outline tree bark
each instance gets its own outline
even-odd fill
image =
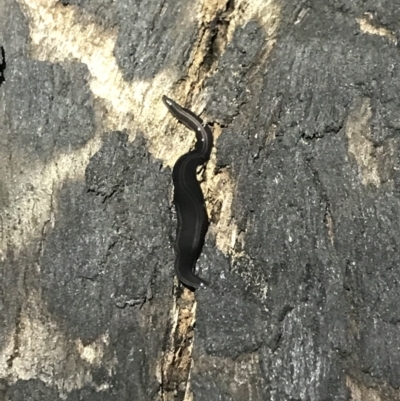
[[[400,94],[398,37],[400,10],[395,2],[324,0],[307,1],[217,0],[206,1],[104,0],[0,0],[0,400],[108,400],[251,400],[400,400],[400,236],[399,112]],[[171,166],[193,144],[194,135],[172,118],[160,100],[163,93],[198,114],[213,127],[215,146],[212,157],[201,177],[211,223],[197,267],[211,285],[194,293],[178,284],[173,272],[176,219],[172,205]]]

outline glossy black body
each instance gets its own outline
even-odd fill
[[[188,128],[195,131],[197,140],[194,149],[179,158],[173,169],[174,197],[174,203],[177,211],[178,223],[175,247],[176,256],[175,267],[176,273],[180,281],[188,287],[196,288],[208,284],[194,273],[196,262],[201,252],[208,227],[208,220],[203,193],[196,176],[198,166],[205,164],[209,159],[213,143],[212,131],[209,126],[203,125],[203,121],[196,115],[165,96],[163,96],[163,101],[173,115]]]

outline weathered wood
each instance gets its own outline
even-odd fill
[[[172,1],[0,0],[0,240],[0,400],[249,400],[400,400],[400,307],[400,221],[399,130],[400,88],[397,37],[400,10],[395,2],[329,1]],[[194,138],[171,118],[161,101],[163,93],[177,100],[212,124],[217,145],[201,182],[212,222],[198,266],[212,287],[192,293],[180,287],[173,277],[175,217],[171,205],[171,166],[190,146]]]

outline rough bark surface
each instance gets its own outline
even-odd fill
[[[400,159],[400,53],[398,47],[400,10],[395,1],[351,0],[278,1],[100,0],[0,0],[0,401],[109,400],[221,400],[243,401],[400,400]],[[164,93],[199,113],[213,126],[217,145],[202,180],[211,225],[198,266],[213,285],[194,294],[178,285],[173,273],[176,218],[171,205],[171,165],[190,148],[194,136],[172,119],[160,100]]]

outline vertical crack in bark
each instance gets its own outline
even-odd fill
[[[188,69],[187,77],[187,82],[190,87],[182,91],[189,94],[198,92],[206,78],[209,75],[217,68],[220,57],[227,43],[227,34],[230,21],[230,15],[234,10],[234,0],[227,0],[224,4],[220,5],[218,1],[204,2],[202,11],[203,21],[199,29],[199,37],[196,43],[192,62]]]
[[[4,72],[6,68],[6,61],[4,47],[0,46],[0,87],[4,81],[5,82]]]
[[[311,159],[306,161],[307,168],[308,168],[313,178],[314,183],[320,197],[320,201],[324,210],[323,222],[325,226],[326,230],[327,237],[328,237],[332,245],[334,245],[335,237],[335,226],[334,217],[332,212],[331,205],[327,192],[322,183],[320,179],[318,170],[314,168],[311,164]]]
[[[215,69],[219,61],[227,43],[227,34],[230,21],[230,15],[234,9],[234,0],[229,0],[220,8],[215,10],[215,13],[213,17],[206,27],[206,51],[201,65],[200,78],[206,75]]]
[[[192,360],[192,351],[194,331],[193,328],[195,317],[195,310],[196,306],[194,293],[186,289],[176,288],[174,295],[175,302],[171,314],[171,329],[163,360],[162,372],[161,397],[162,401],[185,401],[191,399],[189,380]]]
[[[192,354],[196,303],[194,293],[186,289],[177,288],[174,295],[175,303],[171,312],[171,329],[161,368],[161,397],[163,401],[188,401],[192,399],[192,395],[190,387],[190,373],[192,365]],[[204,21],[200,27],[199,38],[195,46],[193,60],[188,69],[187,78],[179,92],[191,94],[198,92],[206,79],[216,68],[227,42],[227,35],[229,24],[229,15],[234,11],[234,0],[228,0],[221,6],[218,1],[204,2],[202,13]]]

